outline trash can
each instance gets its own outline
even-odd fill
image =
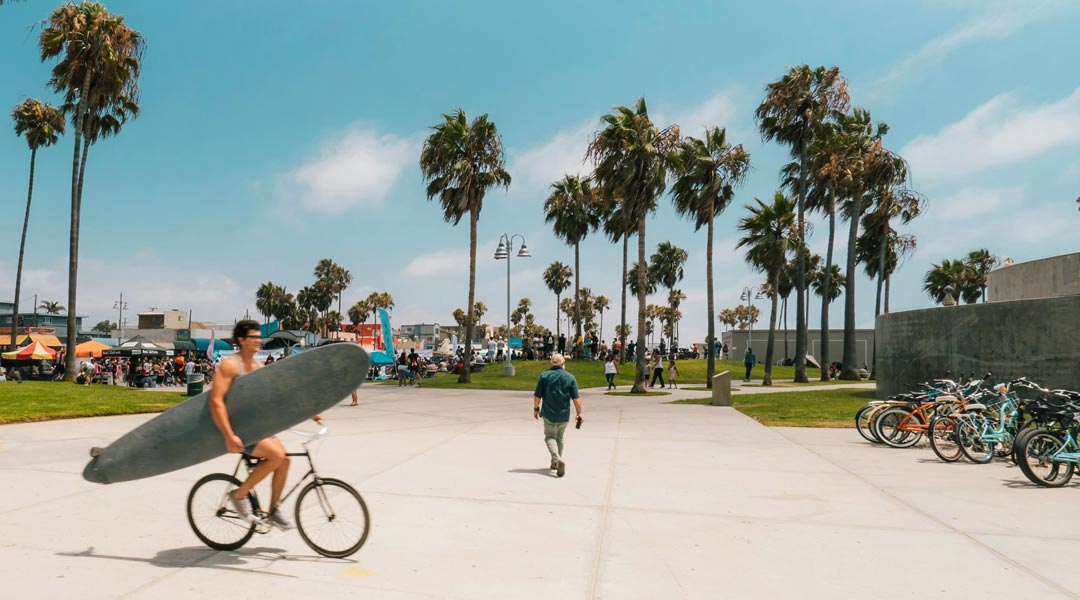
[[[204,388],[204,375],[199,373],[192,373],[187,376],[187,385],[186,396],[192,396],[197,395],[203,392]]]

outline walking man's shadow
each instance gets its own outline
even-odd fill
[[[551,469],[543,468],[528,469],[522,468],[508,470],[508,472],[513,473],[537,474],[542,475],[549,477],[553,477],[553,472]]]

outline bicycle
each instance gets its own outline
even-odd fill
[[[321,477],[316,470],[308,445],[326,435],[327,427],[323,426],[318,432],[312,433],[293,429],[289,431],[309,438],[301,444],[305,451],[286,453],[290,457],[306,457],[310,468],[281,499],[279,507],[306,481],[311,478],[298,495],[294,509],[296,527],[305,543],[317,553],[332,558],[345,558],[357,552],[366,541],[370,528],[369,511],[361,495],[347,483],[337,479]],[[187,500],[187,518],[196,536],[208,546],[216,550],[236,550],[248,542],[255,533],[267,534],[271,527],[265,518],[268,512],[262,510],[254,488],[248,495],[254,514],[259,518],[253,522],[246,521],[233,508],[228,495],[242,484],[237,476],[242,465],[250,472],[262,460],[243,452],[232,474],[215,473],[204,476],[192,488]]]

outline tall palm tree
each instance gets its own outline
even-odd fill
[[[603,198],[604,211],[603,224],[604,232],[612,242],[622,242],[622,264],[621,279],[620,324],[617,331],[621,349],[619,359],[620,363],[625,362],[627,350],[626,338],[630,329],[626,322],[628,255],[628,238],[636,232],[636,222],[629,218],[628,213],[624,210],[623,203],[617,199]]]
[[[619,198],[626,223],[637,223],[638,260],[637,265],[638,295],[638,348],[644,348],[645,309],[646,269],[646,217],[656,209],[657,198],[666,190],[668,173],[678,168],[679,131],[677,124],[660,130],[650,119],[644,98],[639,98],[634,107],[616,106],[612,112],[602,118],[603,127],[590,142],[587,157],[595,164],[594,177],[606,198]],[[644,383],[647,375],[643,351],[637,353],[635,380],[631,393],[645,393]]]
[[[669,293],[669,308],[673,313],[677,308],[670,302],[675,286],[684,278],[684,266],[689,254],[684,250],[673,245],[668,240],[659,244],[655,253],[650,256],[650,264],[649,269],[657,283],[668,289]],[[673,346],[674,342],[673,337],[669,337],[669,346]]]
[[[754,114],[764,141],[774,140],[789,145],[799,161],[799,180],[797,204],[797,236],[801,241],[806,233],[805,209],[808,170],[807,163],[810,144],[823,133],[826,124],[837,121],[847,110],[849,102],[847,84],[837,67],[812,69],[808,64],[790,68],[784,77],[767,85],[765,98]],[[795,349],[795,382],[809,382],[806,373],[807,325],[805,315],[803,294],[807,288],[804,258],[800,252],[796,257],[795,288],[799,294],[797,298],[797,327]]]
[[[704,225],[707,229],[706,260],[707,305],[707,363],[706,387],[710,390],[715,369],[715,359],[713,349],[715,345],[713,262],[714,219],[726,209],[734,195],[734,188],[745,181],[750,165],[749,155],[741,145],[732,146],[726,142],[726,129],[715,127],[706,129],[704,141],[690,136],[685,138],[682,145],[682,168],[673,186],[673,199],[677,212],[693,220],[697,232]]]
[[[62,112],[48,104],[35,99],[27,99],[13,109],[12,116],[16,136],[24,136],[31,151],[27,202],[20,238],[13,305],[12,332],[10,339],[10,350],[16,350],[17,326],[21,288],[21,280],[25,251],[25,244],[32,203],[37,149],[54,145],[65,130],[65,120]]]
[[[551,184],[552,192],[544,202],[545,219],[546,223],[552,223],[555,235],[574,247],[574,297],[579,298],[580,282],[580,242],[600,226],[602,211],[599,196],[593,188],[589,179],[574,175],[565,175],[562,179]],[[582,333],[582,319],[578,303],[575,303],[575,312],[576,332],[579,337]]]
[[[366,300],[360,300],[348,309],[347,313],[350,321],[354,327],[358,329],[360,324],[364,323],[371,311],[371,308]]]
[[[470,228],[470,250],[469,281],[464,362],[471,364],[474,318],[477,224],[485,194],[492,187],[509,188],[511,177],[505,166],[505,153],[501,138],[494,123],[484,114],[469,122],[463,110],[459,109],[452,114],[444,114],[442,122],[431,127],[433,133],[425,140],[420,159],[421,174],[427,185],[426,193],[429,200],[438,196],[442,207],[444,220],[455,225],[468,213]],[[470,369],[463,369],[458,379],[459,383],[470,383]]]
[[[74,349],[77,342],[76,304],[77,300],[79,229],[84,176],[89,147],[99,139],[117,133],[126,120],[137,115],[139,94],[138,81],[145,42],[141,34],[125,25],[123,16],[110,14],[101,3],[84,2],[80,4],[68,3],[53,11],[43,26],[39,39],[42,61],[59,57],[48,84],[64,97],[64,108],[71,116],[74,129],[74,152],[72,164],[69,253],[66,379],[73,381],[76,374]]]
[[[757,206],[745,206],[752,214],[741,219],[738,229],[744,234],[735,247],[747,249],[746,260],[757,270],[766,274],[772,290],[778,290],[780,275],[798,238],[794,203],[778,191],[774,196],[772,204],[766,204],[755,198]],[[775,334],[778,299],[778,293],[771,293],[770,297],[771,301],[770,322],[765,362],[765,371],[762,384],[772,386],[772,367],[774,359]]]
[[[846,279],[839,266],[834,264],[829,271],[829,275],[827,278],[824,266],[817,269],[811,274],[810,281],[812,292],[820,297],[827,303],[836,300],[841,295]]]
[[[269,281],[260,285],[256,292],[256,300],[255,305],[258,312],[264,316],[264,323],[268,323],[273,313],[275,300],[274,296],[277,287],[273,282]]]
[[[560,301],[561,293],[569,287],[570,283],[570,279],[573,273],[570,268],[559,261],[555,261],[544,270],[543,277],[546,287],[556,295],[556,338],[561,334],[561,330],[560,326],[561,320],[560,312],[561,308]]]
[[[338,311],[340,314],[341,308],[341,296],[343,292],[352,282],[352,277],[349,271],[328,258],[324,258],[319,261],[313,271],[314,277],[318,280],[323,282],[329,289],[333,296],[337,298],[338,304]]]
[[[842,215],[848,220],[849,226],[847,250],[845,293],[844,344],[841,372],[839,378],[845,380],[856,380],[860,378],[856,361],[855,316],[855,272],[857,261],[857,241],[860,222],[866,207],[873,198],[906,178],[906,164],[901,158],[882,147],[882,138],[888,131],[888,125],[884,123],[873,124],[869,111],[856,108],[851,115],[844,117],[843,127],[851,136],[851,152],[857,156],[857,171],[853,178],[852,189],[841,208]]]
[[[605,295],[599,295],[595,297],[594,302],[595,309],[600,312],[600,328],[599,328],[601,339],[603,336],[603,327],[604,311],[608,309],[610,305],[610,301]]]

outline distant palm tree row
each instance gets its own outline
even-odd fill
[[[943,302],[947,294],[951,292],[954,302],[964,301],[969,304],[986,300],[987,274],[1000,264],[1000,258],[992,254],[989,249],[972,250],[965,258],[952,260],[946,259],[939,264],[934,264],[924,277],[924,289],[937,304]]]

